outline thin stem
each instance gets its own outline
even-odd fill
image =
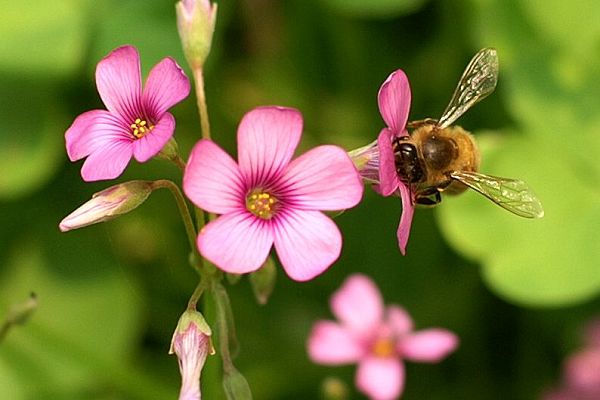
[[[190,298],[188,302],[188,307],[187,305],[188,310],[196,310],[197,308],[197,304],[205,289],[207,285],[205,284],[206,280],[205,279],[201,279]]]
[[[25,323],[37,308],[38,304],[36,293],[31,293],[29,298],[26,301],[12,305],[5,319],[0,326],[0,343],[5,338],[11,328],[16,325],[21,325]]]
[[[186,163],[178,154],[172,161],[182,172],[185,171],[186,165]]]
[[[169,180],[163,179],[152,182],[153,189],[166,188],[170,190],[174,197],[178,207],[186,232],[190,246],[194,254],[197,254],[196,237],[197,236],[193,221],[183,194],[177,185]]]
[[[202,134],[202,138],[207,139],[211,139],[210,130],[210,126],[207,108],[206,101],[204,86],[204,82],[203,71],[201,67],[193,68],[193,72],[195,83],[195,88],[197,100],[197,106],[199,111],[201,126]]]

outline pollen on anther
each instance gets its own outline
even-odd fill
[[[375,355],[379,357],[386,358],[391,356],[395,353],[394,342],[388,338],[380,338],[374,343],[372,347],[372,351]]]
[[[147,134],[149,132],[153,130],[154,126],[147,121],[140,118],[136,118],[135,123],[130,125],[130,127],[132,131],[133,136],[137,139],[141,138]]]
[[[257,192],[255,191],[248,195],[246,199],[246,209],[256,216],[263,219],[271,219],[275,214],[277,210],[278,206],[278,199],[271,194],[266,192]]]

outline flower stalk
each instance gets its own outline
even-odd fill
[[[211,139],[210,126],[205,93],[205,88],[203,71],[202,67],[197,67],[192,70],[193,74],[195,83],[195,90],[201,125],[202,138],[207,139]]]
[[[193,221],[183,194],[177,185],[169,180],[163,179],[152,182],[152,190],[163,188],[166,188],[172,193],[177,205],[183,222],[190,247],[193,253],[198,253],[195,240],[196,236],[196,232]],[[202,261],[201,257],[197,257],[198,260]]]

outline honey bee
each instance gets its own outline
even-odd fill
[[[541,218],[544,214],[542,205],[525,182],[518,180],[486,175],[479,173],[480,156],[478,148],[473,136],[459,126],[449,126],[470,108],[493,92],[496,86],[498,74],[498,60],[496,50],[492,48],[484,48],[475,55],[466,68],[447,107],[439,120],[429,118],[408,123],[406,127],[412,130],[411,135],[394,138],[393,145],[396,171],[401,181],[410,187],[413,203],[433,207],[441,202],[441,193],[458,194],[470,188],[483,195],[498,205],[517,215],[528,218]]]

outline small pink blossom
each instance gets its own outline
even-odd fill
[[[175,127],[174,117],[166,111],[187,96],[190,90],[190,83],[183,71],[171,57],[164,58],[152,69],[147,79],[145,88],[142,88],[139,53],[134,46],[124,46],[114,50],[97,64],[96,79],[97,88],[107,110],[92,110],[79,115],[65,133],[67,152],[71,162],[87,157],[80,172],[85,181],[103,180],[116,178],[123,172],[132,156],[139,162],[144,162],[155,156],[172,137]]]
[[[379,185],[378,190],[382,195],[387,196],[394,194],[399,194],[402,202],[402,213],[397,233],[398,244],[402,254],[405,254],[414,212],[414,206],[409,186],[401,181],[396,170],[395,157],[392,143],[396,138],[409,135],[406,128],[411,101],[411,93],[408,80],[404,72],[399,69],[392,73],[381,86],[378,95],[378,103],[380,112],[387,126],[380,133],[377,140],[379,152]]]
[[[544,400],[593,400],[600,399],[600,320],[596,319],[588,324],[584,336],[585,344],[584,348],[570,355],[565,361],[563,371],[563,378],[560,386],[546,393],[543,397]]]
[[[212,346],[211,339],[211,330],[201,314],[194,310],[187,310],[180,318],[176,329],[173,335],[169,354],[175,353],[178,359],[182,382],[179,398],[179,400],[201,400],[200,381],[201,373],[208,354],[214,354],[215,352]]]
[[[412,320],[405,310],[396,305],[384,306],[382,297],[374,283],[364,275],[357,274],[348,278],[342,286],[331,298],[331,309],[339,321],[318,321],[313,328],[308,341],[308,353],[313,362],[328,365],[339,365],[357,363],[356,384],[359,390],[373,400],[390,400],[398,398],[402,393],[405,381],[405,373],[403,360],[426,362],[439,362],[458,347],[458,338],[452,332],[439,328],[432,328],[414,332]]]
[[[141,205],[148,197],[153,190],[151,181],[141,181],[137,180],[123,183],[110,187],[94,194],[91,199],[82,205],[62,220],[59,225],[59,229],[63,232],[88,226],[94,224],[110,220],[129,212]]]
[[[319,146],[292,160],[292,156],[300,140],[302,129],[302,116],[297,110],[279,107],[261,107],[251,111],[244,116],[238,128],[238,163],[211,140],[202,140],[193,148],[184,176],[183,185],[185,193],[197,206],[221,216],[204,227],[198,237],[198,247],[203,256],[225,271],[232,273],[245,273],[257,270],[265,261],[273,244],[285,272],[293,279],[299,281],[309,280],[323,272],[339,257],[342,243],[341,235],[335,223],[319,210],[341,210],[355,206],[362,197],[363,187],[358,173],[346,152],[339,147],[328,145]]]

